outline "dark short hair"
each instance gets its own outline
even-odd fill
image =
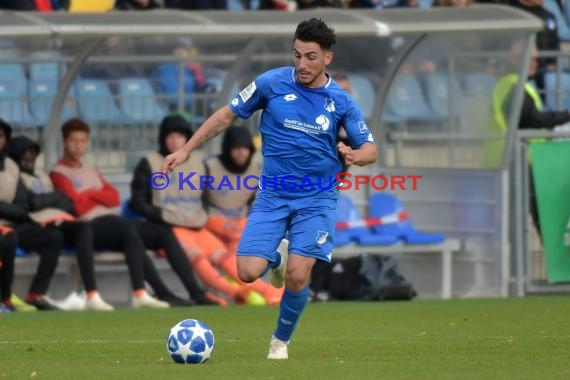
[[[90,132],[90,128],[88,124],[84,121],[78,118],[73,118],[64,123],[61,128],[62,136],[64,140],[68,138],[71,133],[76,132],[86,132],[88,135]]]
[[[336,37],[333,29],[328,26],[322,19],[312,18],[311,19],[303,21],[299,23],[295,32],[295,39],[304,42],[315,42],[324,50],[332,50],[333,45],[336,43]]]

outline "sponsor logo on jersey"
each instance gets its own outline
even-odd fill
[[[327,131],[330,125],[330,121],[329,120],[326,116],[322,115],[320,115],[316,118],[315,122],[319,125],[320,125],[323,131]]]
[[[294,94],[288,94],[283,97],[285,101],[290,102],[288,101],[293,101],[297,99],[297,96]]]
[[[368,129],[365,121],[360,121],[358,124],[360,131],[361,134],[369,133],[369,131]]]
[[[248,86],[239,93],[240,98],[241,98],[244,103],[248,101],[246,100],[249,100],[256,90],[256,86],[255,82],[251,82]]]

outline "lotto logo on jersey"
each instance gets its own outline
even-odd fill
[[[247,102],[247,100],[249,100],[256,90],[256,86],[255,82],[251,82],[248,86],[239,93],[240,98],[241,98],[243,103]]]

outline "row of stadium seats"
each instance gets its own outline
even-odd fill
[[[368,218],[397,218],[386,223],[369,226],[359,226],[346,229],[337,229],[335,236],[335,247],[341,247],[352,243],[364,246],[392,245],[400,243],[411,245],[439,244],[444,242],[447,238],[441,233],[429,233],[417,231],[408,217],[402,202],[389,193],[380,192],[372,195],[368,203]],[[363,220],[358,209],[350,198],[340,194],[337,205],[337,222],[358,222]]]
[[[159,103],[157,95],[148,80],[144,78],[129,78],[119,80],[118,87],[117,104],[108,84],[104,80],[88,79],[78,79],[71,89],[62,115],[64,119],[77,115],[91,122],[116,123],[155,123],[161,120],[166,114],[166,109]],[[5,120],[16,126],[40,126],[46,123],[57,91],[58,81],[48,80],[30,80],[28,84],[20,75],[19,79],[6,77],[0,74],[0,113]]]
[[[420,76],[410,75],[399,75],[392,84],[386,102],[384,121],[390,123],[394,123],[410,121],[432,121],[446,119],[449,115],[449,75],[442,73],[434,73]],[[490,96],[496,83],[495,77],[485,73],[470,73],[462,76],[462,82],[458,79],[453,81],[452,108],[456,114],[460,109],[458,102],[462,96],[472,96],[479,95]]]

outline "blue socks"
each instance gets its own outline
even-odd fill
[[[295,329],[300,316],[302,313],[307,303],[309,294],[309,289],[308,286],[298,292],[293,292],[287,289],[285,289],[280,305],[280,311],[276,331],[275,329],[274,336],[278,339],[288,343]]]

